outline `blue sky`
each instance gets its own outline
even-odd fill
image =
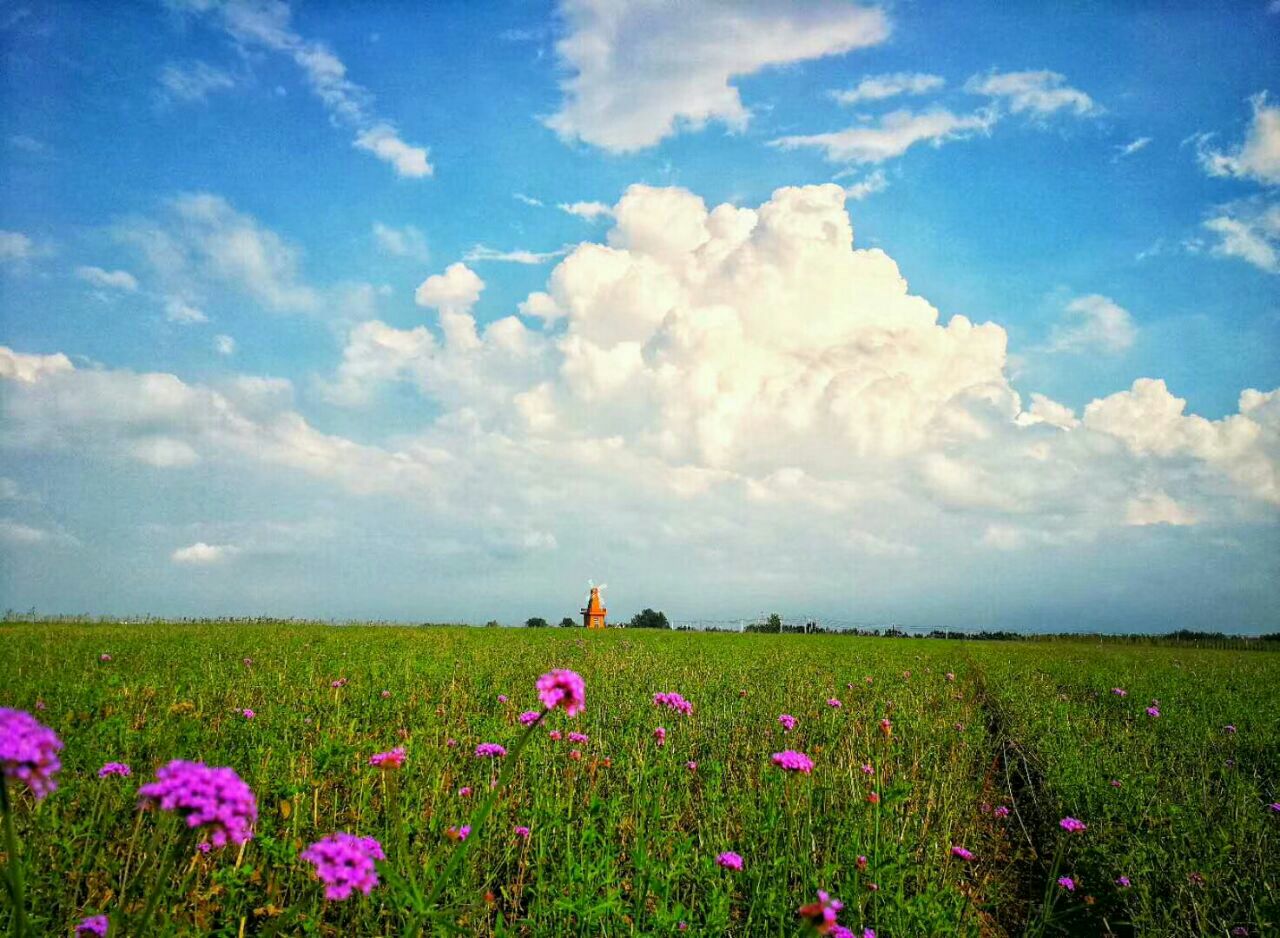
[[[862,622],[1048,628],[1274,627],[1280,444],[1280,104],[1280,10],[1265,1],[1164,10],[1106,3],[1044,13],[987,4],[620,3],[360,4],[177,0],[156,4],[7,3],[0,7],[5,103],[0,110],[0,411],[0,602],[52,612],[279,614],[485,621],[574,613],[587,577],[608,580],[617,613],[655,605],[678,618],[736,618],[769,609]]]

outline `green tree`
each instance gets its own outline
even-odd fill
[[[580,624],[570,617],[566,616],[559,623],[559,627],[566,628],[573,627]]]
[[[670,629],[671,625],[664,613],[646,607],[642,612],[635,614],[629,624],[630,628]]]
[[[549,623],[545,618],[539,617],[532,617],[527,619],[525,625],[529,628],[545,628],[549,627]]]

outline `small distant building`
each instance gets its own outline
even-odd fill
[[[588,605],[581,610],[584,626],[589,629],[604,629],[606,625],[606,616],[607,612],[601,600],[599,587],[591,586]]]

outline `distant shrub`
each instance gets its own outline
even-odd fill
[[[525,626],[529,628],[545,628],[549,627],[549,623],[545,618],[539,617],[531,617],[525,621]]]

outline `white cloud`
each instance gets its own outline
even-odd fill
[[[1128,350],[1133,344],[1137,335],[1137,329],[1129,312],[1108,297],[1096,293],[1072,299],[1065,307],[1066,321],[1055,325],[1049,340],[1050,351],[1084,354],[1090,353],[1118,354]]]
[[[945,79],[940,76],[924,73],[910,73],[901,72],[864,77],[853,89],[833,91],[830,95],[841,105],[852,105],[866,101],[877,101],[900,95],[921,95],[941,88],[946,84]]]
[[[408,144],[398,134],[394,127],[383,122],[359,133],[354,142],[354,146],[372,153],[380,159],[392,165],[399,176],[411,178],[420,178],[432,175],[433,169],[428,160],[426,149]]]
[[[1127,144],[1121,145],[1116,147],[1116,154],[1114,159],[1118,161],[1134,154],[1145,148],[1152,142],[1153,138],[1146,136],[1142,136],[1135,139]]]
[[[1193,513],[1178,503],[1163,491],[1158,491],[1135,496],[1126,504],[1125,523],[1131,526],[1148,526],[1155,525],[1188,526],[1196,524],[1198,519]]]
[[[889,20],[880,9],[841,4],[799,5],[779,0],[744,0],[672,6],[658,0],[562,0],[560,11],[567,31],[556,45],[557,54],[569,74],[560,84],[565,97],[560,110],[545,121],[562,139],[583,141],[613,152],[627,152],[649,147],[685,128],[699,129],[714,120],[736,130],[745,127],[750,116],[731,80],[767,68],[824,57],[880,43],[890,34]]]
[[[1280,106],[1269,104],[1266,92],[1260,92],[1249,99],[1252,110],[1252,118],[1243,143],[1225,152],[1208,147],[1209,134],[1195,136],[1200,163],[1207,173],[1214,176],[1232,176],[1249,179],[1268,185],[1280,185]]]
[[[845,186],[844,191],[848,199],[860,201],[870,196],[884,191],[888,186],[886,174],[882,169],[876,169],[868,174],[862,179],[855,183]]]
[[[514,193],[513,197],[522,203],[532,207],[544,207],[544,202],[536,198],[531,197],[521,193]]]
[[[883,115],[871,123],[828,133],[787,136],[771,141],[771,145],[787,149],[810,147],[822,150],[829,162],[875,164],[900,156],[917,143],[928,143],[936,147],[954,140],[965,139],[975,134],[988,132],[997,119],[995,113],[983,112],[960,116],[941,107],[924,112],[915,112],[903,109]]]
[[[168,297],[165,302],[165,314],[168,321],[184,325],[200,324],[208,322],[208,317],[202,310],[178,297]]]
[[[210,93],[233,88],[237,82],[231,73],[199,60],[181,63],[171,62],[161,68],[158,78],[163,98],[167,100],[175,99],[190,103],[204,101]]]
[[[73,370],[73,366],[66,354],[58,353],[49,355],[27,354],[16,352],[9,348],[0,345],[0,378],[31,384],[48,375]]]
[[[1066,110],[1080,116],[1098,114],[1102,109],[1084,92],[1067,85],[1065,76],[1049,70],[1037,70],[1014,72],[999,72],[994,70],[983,75],[975,75],[966,82],[965,90],[975,94],[983,95],[1005,103],[1012,113],[1045,116]]]
[[[39,242],[22,232],[7,230],[0,230],[0,264],[5,264],[20,270],[33,260],[53,254],[53,249],[51,245]]]
[[[210,566],[223,563],[236,555],[240,551],[235,545],[213,545],[202,542],[197,542],[190,545],[176,549],[171,553],[171,559],[173,563],[185,566]]]
[[[421,556],[501,563],[554,548],[562,565],[590,566],[600,561],[576,534],[589,525],[619,565],[654,556],[663,573],[711,570],[721,592],[751,602],[788,583],[835,588],[855,576],[860,597],[890,577],[951,597],[964,595],[992,555],[971,546],[1045,552],[1113,575],[1131,559],[1132,519],[1177,516],[1155,496],[1163,492],[1199,524],[1185,528],[1188,541],[1228,525],[1268,524],[1280,507],[1280,392],[1244,391],[1236,413],[1213,421],[1190,413],[1162,382],[1149,379],[1089,403],[1082,415],[1037,393],[1026,403],[1010,382],[1005,331],[997,324],[945,316],[911,290],[894,260],[880,250],[855,247],[843,189],[833,185],[778,189],[763,205],[709,205],[688,190],[632,186],[618,202],[605,243],[583,242],[559,263],[522,307],[548,324],[534,331],[513,316],[478,325],[472,314],[484,282],[462,263],[424,281],[416,299],[439,312],[423,324],[401,329],[371,317],[346,330],[341,362],[320,389],[339,404],[366,404],[386,385],[423,395],[423,424],[375,445],[317,431],[293,407],[288,385],[246,376],[213,389],[168,375],[73,367],[67,358],[0,351],[0,448],[26,455],[59,451],[88,465],[131,463],[143,477],[254,477],[287,494],[295,475],[311,482],[366,535],[378,510],[431,539],[406,545]],[[236,531],[189,531],[165,543],[250,546]],[[963,585],[940,583],[938,557],[965,564]],[[1004,566],[1027,558],[997,555]]]
[[[1267,273],[1280,273],[1280,202],[1266,203],[1259,200],[1243,200],[1219,207],[1202,225],[1217,237],[1210,251],[1217,256],[1240,259]]]
[[[168,200],[159,218],[133,218],[115,226],[118,239],[137,249],[170,296],[181,297],[188,304],[198,303],[200,291],[208,287],[232,287],[258,303],[266,310],[282,313],[319,313],[326,305],[336,305],[337,291],[328,295],[303,281],[301,271],[302,250],[247,215],[237,211],[222,197],[209,193],[187,193]]]
[[[225,334],[214,335],[213,344],[214,349],[219,355],[228,356],[234,354],[236,347],[236,343],[233,337]]]
[[[567,253],[567,249],[543,252],[536,252],[525,249],[500,250],[491,248],[482,244],[477,244],[467,251],[464,256],[464,261],[475,262],[484,262],[489,261],[514,263],[526,265],[537,265],[563,256]]]
[[[282,0],[227,0],[217,3],[206,0],[169,0],[170,5],[197,15],[208,14],[238,43],[246,49],[265,49],[288,56],[301,70],[311,90],[326,107],[335,123],[353,128],[357,133],[354,145],[391,165],[399,176],[421,179],[432,174],[427,148],[406,143],[391,122],[372,113],[373,96],[364,88],[347,77],[345,64],[322,42],[306,39],[290,27],[290,5]]]
[[[94,266],[79,266],[74,269],[76,277],[96,287],[104,289],[116,289],[134,293],[138,288],[138,283],[135,277],[127,271],[122,270],[108,271],[102,268]]]
[[[393,256],[409,258],[420,261],[425,261],[429,255],[425,235],[413,225],[405,225],[398,228],[375,221],[373,225],[373,234],[376,242],[382,251]]]
[[[76,546],[80,543],[75,537],[57,528],[45,528],[33,526],[11,519],[0,519],[0,542],[16,548],[32,548],[52,545],[63,546]]]
[[[456,262],[448,266],[444,273],[430,276],[415,291],[415,302],[421,306],[433,307],[454,312],[465,312],[477,301],[485,285],[483,280],[463,262]]]
[[[572,203],[559,203],[558,208],[567,213],[588,221],[594,222],[609,217],[612,211],[610,206],[604,203],[596,201],[580,201]]]

